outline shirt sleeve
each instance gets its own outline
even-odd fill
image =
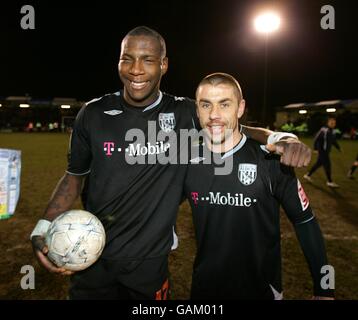
[[[293,225],[305,223],[314,218],[314,215],[309,204],[309,200],[300,182],[296,176],[293,168],[282,165],[278,160],[273,160],[271,168],[271,181],[273,181],[273,194],[278,200],[284,209],[287,216]]]
[[[84,175],[89,173],[92,158],[90,144],[90,137],[87,126],[88,124],[86,121],[86,105],[81,108],[81,109],[77,115],[74,124],[70,139],[68,155],[68,162],[67,173],[75,175]]]
[[[274,182],[273,192],[275,197],[279,200],[283,207],[287,216],[295,228],[296,235],[309,267],[312,276],[314,295],[319,296],[334,297],[334,290],[321,288],[321,282],[322,276],[321,271],[324,266],[328,265],[324,240],[318,223],[309,204],[309,200],[300,182],[295,175],[293,168],[284,166],[275,160],[273,166],[271,173],[271,178]]]
[[[326,297],[334,297],[334,288],[330,288],[327,286],[322,287],[322,279],[325,275],[322,271],[322,267],[328,266],[328,260],[327,258],[324,240],[318,223],[316,219],[313,219],[306,223],[295,226],[296,235],[306,259],[310,270],[313,281],[313,291],[315,296]]]

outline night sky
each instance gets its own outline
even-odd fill
[[[100,1],[94,2],[32,1],[20,2],[5,0],[0,3],[0,97],[27,94],[36,98],[73,97],[82,100],[88,100],[106,93],[117,91],[122,86],[118,77],[117,68],[121,39],[132,28],[139,25],[146,25],[155,29],[166,39],[169,70],[162,82],[162,90],[176,95],[193,97],[198,80],[209,73],[220,71],[229,73],[236,77],[241,84],[251,117],[257,116],[262,105],[264,77],[264,36],[256,33],[253,27],[253,17],[260,8],[273,8],[280,12],[282,20],[281,29],[269,38],[268,73],[268,113],[272,113],[275,107],[297,102],[310,102],[334,99],[358,99],[358,9],[355,1],[305,0],[265,1],[246,0],[166,1]],[[324,30],[319,26],[322,16],[320,8],[327,3],[335,7],[335,30]],[[25,3],[35,7],[35,30],[22,30],[20,24],[22,16],[20,9]]]

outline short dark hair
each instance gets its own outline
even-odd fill
[[[237,80],[232,76],[230,74],[218,72],[217,73],[213,73],[208,75],[201,80],[198,86],[196,92],[196,96],[200,86],[207,84],[212,84],[210,85],[216,86],[220,84],[228,84],[234,87],[236,90],[238,96],[239,102],[243,97],[241,87]]]
[[[146,26],[138,26],[131,30],[126,34],[125,38],[129,36],[146,36],[154,38],[159,41],[160,45],[160,50],[161,56],[162,58],[166,57],[166,44],[164,38],[156,31]]]

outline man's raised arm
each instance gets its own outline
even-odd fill
[[[242,125],[241,128],[242,132],[248,136],[266,146],[267,150],[271,152],[275,152],[281,155],[281,163],[288,166],[295,167],[301,167],[308,166],[310,162],[311,158],[311,149],[306,145],[299,140],[298,137],[290,133],[282,132],[274,132],[270,130],[264,128],[245,126]]]

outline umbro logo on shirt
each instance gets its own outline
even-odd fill
[[[203,157],[197,157],[195,158],[190,160],[190,163],[200,163],[200,162],[205,160],[205,158]]]
[[[118,115],[124,112],[121,110],[114,110],[116,109],[112,110],[104,111],[104,113],[112,116]]]

